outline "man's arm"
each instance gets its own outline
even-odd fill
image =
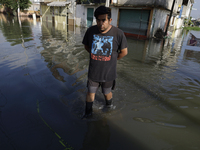
[[[125,48],[123,49],[118,53],[118,57],[117,60],[121,59],[122,58],[128,54],[128,50],[129,49]]]
[[[85,49],[90,53],[91,51],[90,47],[88,45],[84,45]]]

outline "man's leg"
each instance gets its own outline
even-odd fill
[[[87,92],[86,98],[86,102],[93,102],[95,98],[95,93],[91,93]]]
[[[113,96],[111,91],[114,84],[114,81],[109,81],[111,82],[106,82],[102,84],[102,91],[104,94],[104,95],[106,102],[106,106],[109,108],[113,107],[112,106],[112,96]]]
[[[92,115],[92,110],[93,112],[92,108],[93,102],[95,98],[95,93],[91,93],[87,92],[86,99],[85,116],[84,114],[83,118],[86,118]]]
[[[112,92],[111,92],[107,94],[104,94],[106,100],[111,100],[112,98]]]
[[[86,96],[86,100],[85,115],[84,114],[83,118],[86,118],[92,115],[92,110],[93,112],[92,108],[93,102],[95,98],[95,94],[98,88],[99,84],[99,83],[91,81],[92,80],[88,80],[87,87],[88,87],[88,91]]]
[[[109,108],[113,107],[112,106],[112,92],[111,92],[107,94],[104,94],[104,95],[106,102],[106,106]]]

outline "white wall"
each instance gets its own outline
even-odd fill
[[[166,10],[162,10],[160,9],[154,8],[153,12],[153,16],[152,21],[150,32],[150,37],[153,37],[157,29],[160,28],[164,30],[165,25],[167,16],[167,14],[171,13],[170,12]]]
[[[188,18],[190,14],[191,9],[190,11],[191,7],[192,4],[191,1],[189,1],[187,6],[183,5],[183,12],[181,17],[186,18]]]
[[[118,15],[119,9],[120,8],[112,7],[111,8],[111,16],[112,20],[111,24],[114,26],[117,26]]]
[[[85,7],[82,5],[76,5],[76,24],[77,26],[86,27],[87,23],[86,25],[86,18],[87,12],[85,15]]]
[[[177,18],[176,23],[176,29],[180,29],[184,24],[184,18]]]

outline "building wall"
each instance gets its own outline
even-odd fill
[[[84,5],[77,5],[76,8],[76,25],[79,26],[83,27],[87,27],[87,9],[90,8],[94,8],[94,10],[98,7],[87,5],[88,6]],[[93,23],[91,24],[95,25],[96,24],[96,20],[94,16],[93,17]]]
[[[151,24],[150,33],[150,37],[153,37],[156,32],[158,28],[160,28],[164,30],[165,24],[166,24],[166,20],[167,16],[170,12],[166,10],[162,10],[157,8],[154,8],[153,11],[153,16]]]
[[[182,13],[178,15],[176,20],[175,29],[179,29],[182,28],[183,24],[184,26],[184,20],[189,18],[190,16],[191,8],[192,4],[191,0],[188,0],[188,5],[184,5],[182,6],[183,8]]]
[[[36,3],[32,3],[31,7],[28,8],[29,11],[36,11],[40,10],[40,4]]]
[[[68,13],[69,11],[68,16],[68,21],[69,25],[75,25],[76,23],[75,22],[76,18],[75,20],[76,16],[76,4],[75,0],[71,0],[71,2],[68,7],[69,9]]]
[[[147,8],[152,9],[152,14],[150,20],[150,25],[149,30],[148,37],[153,37],[156,32],[158,28],[160,28],[164,30],[167,24],[167,16],[169,16],[173,1],[174,0],[148,0],[150,1],[142,0],[118,0],[118,4],[123,5],[123,7],[115,4],[114,5],[110,5],[112,16],[112,25],[116,26],[118,25],[119,17],[119,9],[134,9]],[[183,5],[182,4],[183,0],[176,0],[175,3],[174,9],[174,13],[171,19],[169,26],[169,31],[173,31],[174,29],[181,28],[183,24],[184,20],[183,18],[179,18],[178,8]],[[87,5],[77,5],[76,14],[76,25],[78,26],[87,27],[87,8],[91,7],[95,8],[99,6],[95,5],[96,6]],[[185,15],[189,15],[190,11],[191,3],[190,1],[185,11]],[[141,7],[138,6],[139,2],[141,4],[147,4],[147,6]],[[151,5],[152,4],[156,4],[157,7],[147,7]],[[93,20],[93,25],[96,24],[95,17]],[[130,4],[135,5],[135,7],[131,6],[130,5]],[[167,7],[165,6],[168,5]]]
[[[180,29],[184,24],[184,18],[177,18],[176,20],[175,27],[176,29]]]
[[[74,21],[75,13],[74,15],[73,10],[76,10],[74,9],[69,11],[67,7],[68,6],[63,7],[51,7],[46,5],[48,4],[44,3],[41,3],[40,6],[40,12],[42,20],[43,21],[51,22],[57,24],[59,23],[67,25],[67,24],[72,25],[74,25]],[[61,12],[60,13],[60,8],[61,8]],[[68,21],[67,19],[68,17]]]
[[[190,0],[188,2],[188,3],[187,7],[186,5],[183,5],[183,9],[182,16],[180,17],[187,18],[190,16],[191,8],[192,4]]]
[[[117,3],[115,5],[131,6],[138,7],[153,7],[162,8],[164,9],[171,10],[172,6],[174,0],[117,0]],[[182,4],[183,0],[176,0],[174,8],[174,12],[177,12],[178,8],[178,5]]]
[[[87,26],[86,21],[86,14],[88,13],[85,13],[85,6],[81,5],[76,5],[76,24],[77,26],[86,27]]]
[[[117,26],[118,24],[118,18],[119,12],[119,8],[115,7],[111,7],[111,16],[112,20],[111,24],[114,26]]]
[[[50,11],[50,7],[44,4],[40,4],[40,9],[42,10],[40,10],[42,21],[47,21],[52,22],[52,13]]]

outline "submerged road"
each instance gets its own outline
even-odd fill
[[[0,150],[46,149],[51,150],[78,149],[82,150],[127,149],[149,150],[172,149],[200,149],[200,123],[199,114],[200,105],[199,101],[200,95],[200,73],[199,75],[200,62],[197,56],[199,56],[199,51],[194,51],[185,46],[189,34],[184,31],[176,31],[178,36],[170,39],[168,46],[168,41],[164,41],[164,48],[162,41],[148,40],[137,40],[127,37],[128,43],[129,54],[124,58],[118,62],[118,71],[117,86],[114,92],[114,101],[115,109],[109,110],[101,109],[105,102],[100,90],[97,93],[94,105],[94,113],[93,118],[86,120],[81,120],[84,111],[89,55],[85,50],[81,42],[86,29],[77,27],[76,28],[70,27],[68,29],[61,24],[54,26],[50,23],[43,23],[26,18],[22,21],[21,28],[16,18],[10,18],[0,14],[0,125]]]

